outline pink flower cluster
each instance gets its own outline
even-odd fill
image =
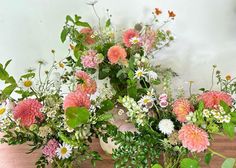
[[[232,101],[233,101],[232,97],[228,93],[220,91],[208,91],[210,92],[206,92],[199,96],[198,99],[203,101],[206,108],[218,108],[218,107],[220,103],[220,101],[224,101],[224,102],[229,105],[227,106],[232,106]]]
[[[164,108],[168,106],[168,100],[167,102],[168,97],[167,94],[161,94],[159,97],[159,102],[160,100],[159,105],[163,108]]]
[[[59,143],[54,139],[50,139],[52,140],[49,140],[46,146],[44,146],[43,150],[42,148],[42,153],[46,156],[47,156],[49,160],[53,159],[56,155],[56,151],[59,146]]]
[[[207,149],[207,148],[210,144],[209,142],[208,135],[205,131],[192,124],[187,124],[189,125],[184,125],[179,131],[179,135],[178,137],[181,142],[182,142],[183,146],[184,147],[188,149],[192,152],[201,152]]]
[[[81,58],[81,62],[84,68],[97,68],[99,61],[98,63],[97,52],[94,50],[88,50],[85,55],[84,54]]]
[[[42,112],[40,111],[43,105],[37,100],[35,99],[27,99],[22,101],[21,101],[14,107],[13,112],[14,117],[16,120],[19,119],[22,126],[24,126],[28,127],[35,123],[39,122],[37,121],[42,121],[44,118],[44,116]]]
[[[185,99],[179,99],[175,101],[173,105],[173,112],[176,116],[178,121],[182,122],[186,122],[186,117],[192,110],[193,112],[191,105],[189,101]]]
[[[141,36],[141,43],[144,48],[146,51],[146,52],[150,52],[153,48],[156,42],[156,32],[154,30],[150,29],[146,31],[144,35]]]

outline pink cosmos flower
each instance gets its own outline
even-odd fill
[[[93,35],[93,30],[90,28],[82,28],[80,31],[80,33],[85,35],[85,43],[88,45],[94,44],[96,42],[94,38],[90,37]]]
[[[160,95],[159,98],[160,102],[162,100],[167,100],[168,98],[167,94],[164,93]]]
[[[168,104],[167,100],[161,100],[159,104],[162,108],[164,108],[168,106]]]
[[[182,122],[186,122],[186,116],[192,111],[191,109],[191,105],[189,101],[185,99],[179,99],[175,101],[173,105],[173,112],[176,116],[178,121]]]
[[[232,101],[233,101],[231,96],[228,93],[220,91],[209,91],[204,93],[198,97],[199,100],[203,100],[204,103],[206,108],[218,108],[218,106],[220,103],[220,101],[223,101],[229,105],[227,106],[232,106]]]
[[[54,139],[50,139],[52,140],[49,140],[46,146],[44,146],[43,150],[42,148],[42,153],[47,156],[49,160],[53,159],[56,155],[56,151],[59,146],[59,143]]]
[[[37,123],[39,121],[41,122],[44,118],[43,112],[42,114],[41,111],[40,111],[43,106],[38,100],[34,99],[28,99],[21,101],[14,107],[13,112],[14,117],[16,120],[19,119],[22,126],[24,126],[28,127],[35,123]]]
[[[124,48],[118,45],[116,45],[112,47],[108,50],[108,58],[111,63],[111,64],[115,64],[119,62],[119,61],[124,62],[126,61],[127,54]]]
[[[84,68],[96,68],[98,65],[97,52],[94,50],[88,50],[86,53],[86,55],[83,55],[81,58],[81,63],[82,63]]]
[[[63,105],[64,110],[67,111],[65,110],[69,107],[84,107],[88,109],[89,108],[91,103],[90,104],[90,99],[88,95],[87,94],[80,91],[74,91],[76,92],[72,92],[67,95],[64,100]]]
[[[123,34],[123,43],[124,43],[126,47],[131,47],[132,46],[131,39],[135,37],[139,37],[139,33],[134,29],[130,29],[126,30]]]
[[[145,34],[141,36],[141,43],[142,45],[146,51],[147,52],[149,52],[153,49],[156,42],[156,32],[154,30],[150,29],[148,29],[145,33]]]
[[[86,72],[82,71],[77,71],[75,74],[75,75],[80,81],[80,82],[77,86],[77,90],[78,90],[85,93],[90,94],[94,94],[96,92],[97,86],[96,81],[91,78]]]
[[[208,137],[208,134],[203,130],[192,124],[187,124],[189,125],[185,125],[178,131],[179,135],[178,137],[181,142],[182,142],[183,146],[184,147],[188,149],[192,152],[201,152],[205,150],[210,145]]]

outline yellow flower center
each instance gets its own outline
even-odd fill
[[[32,81],[28,80],[24,81],[24,86],[27,87],[31,87],[32,85]]]
[[[146,104],[150,102],[149,99],[145,99],[142,101]]]
[[[6,108],[0,108],[0,115],[4,114],[6,110]]]
[[[67,153],[67,148],[66,147],[62,147],[61,150],[61,154],[64,155]]]
[[[137,76],[141,77],[143,74],[142,70],[141,72],[140,70],[138,73],[137,71]]]
[[[61,62],[59,62],[59,67],[64,68],[64,64]]]

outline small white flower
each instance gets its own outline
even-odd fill
[[[8,109],[8,104],[6,103],[0,103],[0,121],[6,118],[7,118],[9,110]]]
[[[191,112],[186,116],[186,120],[189,122],[192,121],[193,117],[194,117],[194,113],[192,112]]]
[[[142,97],[138,102],[139,106],[143,106],[151,108],[153,105],[153,103],[154,99],[150,96],[145,95],[145,96]]]
[[[158,126],[160,131],[164,134],[170,135],[174,130],[174,126],[173,122],[169,119],[163,119],[159,122]]]
[[[158,77],[157,73],[153,71],[148,71],[148,74],[147,72],[149,80],[156,80]]]
[[[136,37],[134,37],[130,39],[130,43],[134,45],[139,43],[140,42],[140,38]]]
[[[140,79],[141,77],[145,77],[145,75],[147,72],[142,68],[137,68],[139,69],[135,71],[135,75],[134,78]]]
[[[52,134],[52,132],[51,128],[47,126],[44,126],[39,128],[39,133],[38,133],[40,137],[46,138],[44,137],[47,137],[51,132]]]
[[[60,144],[56,151],[56,153],[59,159],[65,159],[70,157],[72,152],[72,147],[70,145],[63,143],[63,145]]]
[[[225,115],[223,118],[223,122],[228,123],[230,122],[231,118],[231,116],[229,115]]]
[[[209,118],[211,115],[210,111],[208,109],[204,109],[203,111],[203,115],[204,117]]]
[[[20,83],[20,87],[24,90],[29,90],[31,87],[32,89],[32,87],[34,83],[32,79],[22,79]]]

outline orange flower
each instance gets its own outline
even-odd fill
[[[111,63],[111,64],[115,64],[119,62],[119,61],[124,62],[125,62],[127,54],[124,48],[118,45],[114,45],[116,46],[112,46],[108,51],[108,58]]]
[[[231,76],[229,75],[228,75],[225,77],[227,81],[231,80]]]
[[[171,18],[173,18],[177,15],[172,11],[168,11],[169,17]]]
[[[94,44],[96,42],[94,38],[92,36],[94,32],[93,31],[91,28],[84,28],[80,30],[80,33],[85,35],[85,43],[88,45]]]
[[[162,12],[159,8],[155,8],[155,13],[156,15],[160,15]]]

